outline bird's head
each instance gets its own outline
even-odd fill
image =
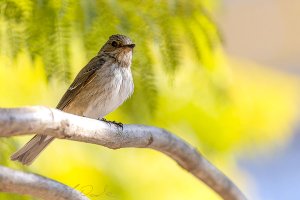
[[[123,35],[117,34],[118,35],[113,35],[109,37],[109,39],[100,50],[99,53],[100,54],[104,53],[109,55],[109,56],[113,57],[124,67],[129,67],[131,63],[133,47],[134,49],[135,45],[131,40],[129,37]]]

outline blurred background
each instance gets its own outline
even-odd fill
[[[127,123],[138,123],[162,127],[173,132],[194,146],[239,186],[249,199],[267,200],[280,199],[299,199],[300,137],[299,115],[300,95],[300,26],[298,22],[300,15],[300,3],[296,0],[222,0],[161,1],[73,0],[0,0],[0,107],[14,107],[32,105],[42,105],[54,107],[80,69],[95,55],[110,35],[118,33],[128,35],[136,44],[132,67],[135,84],[135,93],[125,104],[106,118]],[[0,139],[0,164],[13,168],[37,173],[62,182],[81,191],[92,199],[118,199],[139,200],[162,199],[166,200],[197,199],[220,199],[212,190],[182,169],[172,160],[163,154],[147,149],[121,149],[115,151],[99,146],[71,141],[55,140],[29,168],[9,160],[9,156],[26,142],[31,136],[17,137]],[[10,199],[15,200],[34,199],[28,196],[0,193],[0,199]]]

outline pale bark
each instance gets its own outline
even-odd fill
[[[142,148],[151,148],[159,151],[167,155],[173,159],[182,167],[206,184],[224,199],[229,200],[242,200],[246,199],[234,183],[208,161],[193,147],[178,137],[163,129],[149,126],[139,125],[124,125],[123,130],[113,125],[100,121],[73,115],[51,108],[34,106],[36,107],[31,107],[7,109],[0,109],[0,137],[7,137],[31,133],[51,135],[57,138],[72,140],[83,142],[96,144],[114,149],[129,147]]]
[[[63,184],[42,176],[36,174],[28,173],[23,172],[11,169],[6,167],[0,166],[0,192],[6,192],[20,194],[25,194],[40,198],[47,200],[88,200],[88,198],[83,194]]]

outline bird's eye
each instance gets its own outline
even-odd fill
[[[118,45],[119,44],[115,41],[114,41],[110,44],[114,47],[117,47]]]

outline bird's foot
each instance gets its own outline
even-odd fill
[[[108,123],[111,121],[109,121],[104,118],[98,118],[99,121],[102,121]]]
[[[100,119],[100,120],[109,124],[109,125],[113,124],[122,129],[123,131],[123,124],[120,122],[105,120],[107,119],[104,118]]]
[[[111,121],[111,123],[115,124],[115,125],[123,130],[123,123],[114,121]]]

